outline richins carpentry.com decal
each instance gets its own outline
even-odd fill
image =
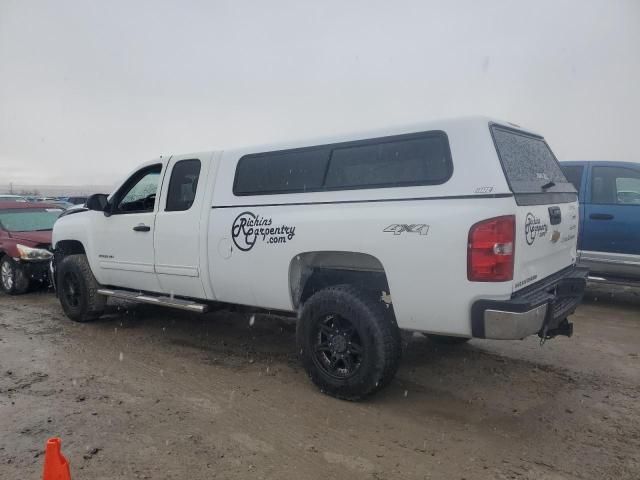
[[[536,238],[540,238],[546,236],[548,229],[548,225],[541,222],[540,218],[531,213],[527,213],[525,221],[525,235],[527,244],[531,245],[535,242]]]
[[[250,251],[258,241],[268,244],[283,244],[293,239],[295,235],[295,226],[281,225],[273,226],[272,218],[253,214],[252,212],[243,212],[235,218],[232,228],[232,239],[237,248],[243,251]]]

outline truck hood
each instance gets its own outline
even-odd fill
[[[37,245],[42,244],[50,245],[52,241],[52,233],[51,229],[46,231],[20,232],[10,232],[9,234],[11,238],[17,241],[21,241],[28,244],[25,246],[33,246]]]

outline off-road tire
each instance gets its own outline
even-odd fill
[[[87,322],[97,319],[104,311],[106,303],[106,298],[96,292],[100,287],[90,268],[86,255],[82,254],[67,255],[62,259],[57,268],[57,282],[58,294],[63,310],[69,319],[79,322]],[[76,283],[73,287],[71,282]]]
[[[448,345],[452,346],[455,345],[460,345],[468,342],[471,339],[466,337],[449,336],[433,334],[427,334],[428,339],[433,342],[440,345]]]
[[[339,285],[320,290],[310,297],[301,308],[296,331],[297,345],[303,366],[313,382],[319,387],[322,392],[341,399],[355,401],[371,395],[386,386],[393,378],[398,368],[401,356],[402,348],[400,332],[391,308],[386,306],[374,293],[368,293],[350,285]],[[317,323],[332,315],[337,315],[347,320],[356,328],[362,343],[362,357],[359,366],[351,376],[346,378],[336,378],[320,368],[314,359]]]
[[[30,285],[29,279],[26,273],[20,264],[7,255],[0,257],[0,276],[0,288],[6,293],[10,295],[18,295],[26,293]],[[6,273],[10,274],[10,278],[5,278],[4,275]]]

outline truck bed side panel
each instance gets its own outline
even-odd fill
[[[297,255],[311,251],[347,251],[364,253],[376,257],[385,268],[398,323],[403,328],[463,335],[470,335],[469,312],[472,304],[478,297],[508,298],[511,292],[511,282],[477,283],[467,281],[467,240],[469,228],[480,219],[512,213],[515,205],[512,198],[483,198],[482,200],[454,199],[327,204],[213,208],[209,225],[209,256],[214,259],[213,283],[217,298],[231,303],[242,303],[280,310],[293,310],[289,284],[289,265]],[[247,219],[264,232],[251,244],[252,238],[247,236]]]

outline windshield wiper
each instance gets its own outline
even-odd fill
[[[551,181],[549,181],[549,182],[541,186],[542,191],[543,190],[546,190],[550,188],[555,186],[556,185],[555,182]]]

